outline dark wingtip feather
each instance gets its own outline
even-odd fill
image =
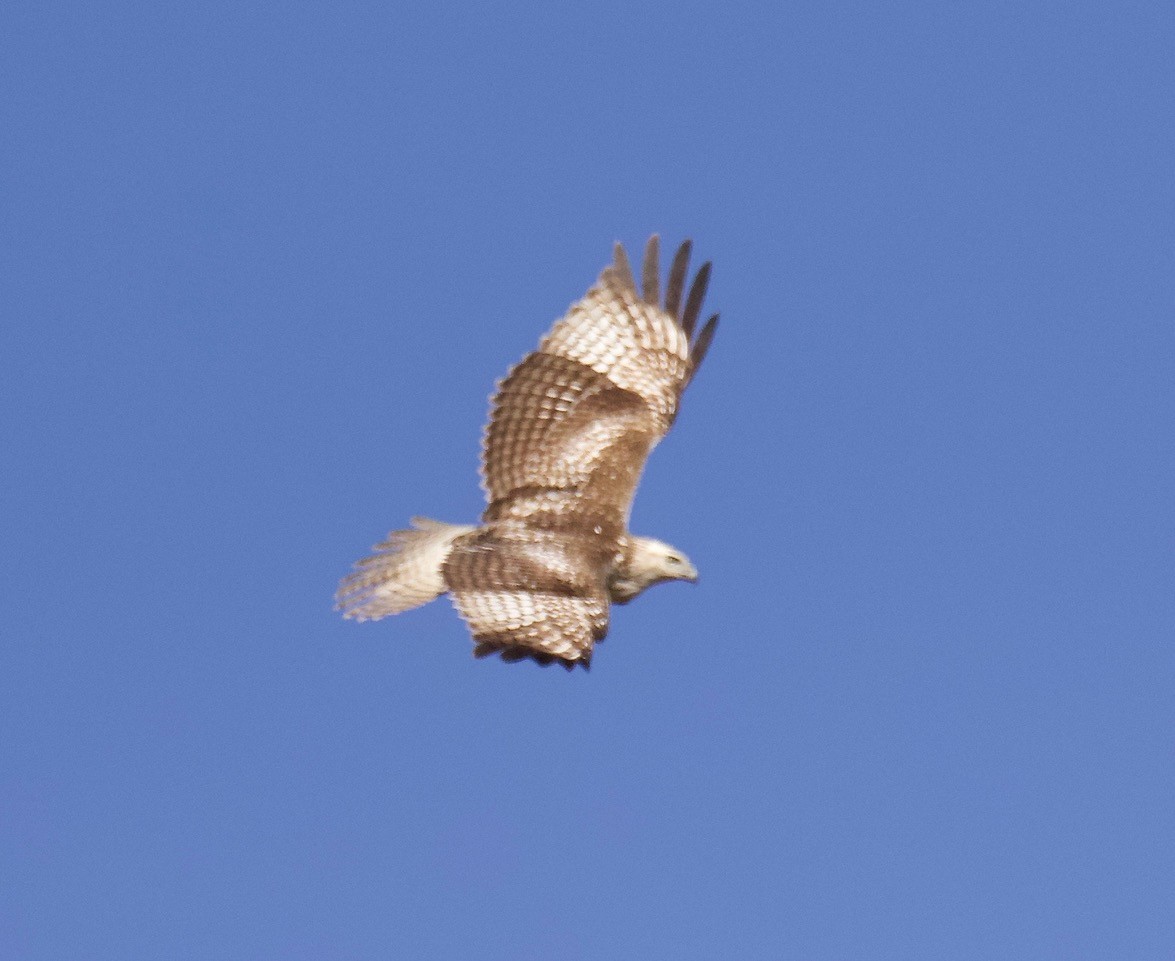
[[[556,655],[519,645],[514,645],[490,641],[492,642],[477,642],[473,650],[473,656],[479,660],[497,654],[504,663],[516,663],[528,659],[543,667],[557,663],[568,671],[573,671],[577,664],[590,671],[590,654],[577,660],[567,660]]]
[[[614,245],[614,269],[622,282],[635,289],[635,285],[631,268],[626,252],[622,244],[618,242]]]
[[[642,270],[642,280],[643,298],[645,302],[655,306],[660,305],[659,278],[659,238],[658,234],[652,234],[648,240],[645,251]]]
[[[672,317],[678,317],[685,280],[688,269],[688,264],[692,248],[692,242],[687,239],[680,246],[674,256],[669,273],[665,304],[665,311]]]
[[[693,331],[697,321],[707,289],[711,267],[711,262],[705,262],[698,270],[690,290],[682,318],[682,326],[688,336],[692,337]]]
[[[690,355],[694,372],[699,368],[707,353],[717,328],[719,317],[717,313],[709,318],[691,347]]]

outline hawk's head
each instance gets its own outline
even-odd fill
[[[698,581],[698,572],[686,556],[676,548],[652,538],[630,536],[627,547],[609,582],[609,591],[612,602],[621,604],[626,603],[654,584],[669,580],[683,580],[694,582]]]

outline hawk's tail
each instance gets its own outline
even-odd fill
[[[413,529],[391,532],[386,540],[374,546],[376,553],[357,562],[354,571],[343,579],[335,596],[336,608],[349,618],[372,620],[420,606],[436,598],[447,589],[443,574],[443,566],[455,539],[476,529],[472,526],[449,524],[425,518],[412,518]]]

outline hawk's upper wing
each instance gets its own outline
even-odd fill
[[[489,503],[483,518],[488,521],[513,518],[539,524],[574,518],[587,525],[604,525],[619,535],[626,527],[631,503],[647,455],[674,422],[682,392],[705,355],[717,325],[716,314],[694,335],[709,276],[709,262],[700,267],[684,302],[683,295],[690,250],[689,240],[680,246],[671,266],[664,302],[659,291],[658,238],[654,235],[647,245],[639,292],[622,246],[616,245],[614,263],[604,270],[596,284],[553,327],[536,350],[511,371],[495,395],[483,450],[483,480]]]

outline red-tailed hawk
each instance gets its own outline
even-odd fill
[[[683,553],[659,541],[631,534],[627,528],[632,501],[648,454],[673,424],[682,394],[704,358],[717,326],[717,313],[695,334],[711,267],[703,263],[682,302],[691,244],[686,240],[674,256],[661,302],[658,237],[648,240],[639,291],[622,245],[616,244],[613,264],[498,387],[484,439],[482,476],[488,502],[480,526],[462,526],[414,517],[412,529],[393,532],[341,582],[335,601],[346,617],[368,621],[417,607],[448,591],[474,636],[476,658],[499,653],[505,662],[531,658],[540,663],[589,667],[594,643],[607,634],[610,603],[626,603],[651,585],[668,580],[697,580],[697,572]]]

